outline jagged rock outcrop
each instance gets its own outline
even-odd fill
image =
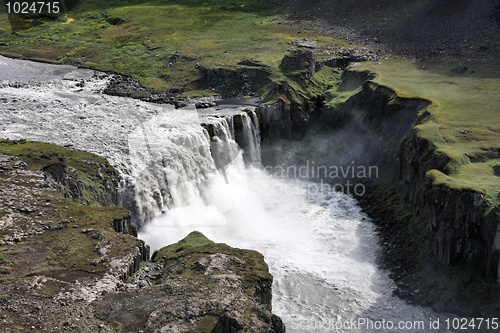
[[[201,78],[195,82],[200,88],[207,89],[211,89],[219,93],[224,96],[245,96],[254,95],[269,82],[270,68],[259,61],[249,59],[238,62],[236,66],[229,68],[207,68],[197,65],[197,68],[200,73]]]
[[[19,156],[0,155],[0,317],[2,328],[7,331],[32,330],[56,332],[71,328],[83,332],[112,331],[105,323],[95,318],[90,303],[104,293],[115,290],[140,268],[140,263],[149,259],[149,247],[129,233],[134,231],[130,224],[130,213],[122,207],[97,205],[103,197],[103,205],[112,199],[111,193],[115,193],[116,187],[111,186],[109,195],[89,190],[105,189],[106,176],[94,177],[97,170],[113,175],[113,171],[103,160],[94,155],[70,150],[47,144],[22,140],[16,141],[1,140],[0,150],[14,154],[21,152]],[[71,182],[77,184],[88,183],[81,187],[87,199],[94,203],[90,206],[80,204],[81,196],[64,198],[76,192],[68,190],[67,184]],[[71,163],[79,172],[72,172],[66,162],[74,153],[83,159],[72,159]],[[92,162],[88,159],[98,160],[103,163]]]
[[[223,244],[215,244],[196,232],[176,244],[162,249],[156,253],[154,262],[149,262],[149,247],[136,237],[128,211],[122,207],[86,206],[64,197],[71,167],[64,163],[73,152],[56,146],[22,140],[12,141],[0,141],[0,148],[11,152],[21,147],[20,151],[32,151],[41,147],[59,152],[48,159],[39,159],[37,153],[19,157],[0,154],[0,324],[4,331],[20,331],[59,332],[69,330],[81,332],[234,332],[286,332],[282,320],[271,313],[271,291],[272,279],[262,255],[255,251],[235,249]],[[89,153],[84,160],[77,162],[87,167],[88,174],[80,170],[72,181],[81,182],[84,177],[91,177],[99,166],[89,160],[93,156]]]
[[[26,160],[40,166],[40,170],[43,171],[48,182],[60,192],[65,197],[86,205],[94,204],[106,206],[116,205],[117,201],[117,190],[119,182],[119,177],[117,172],[106,162],[91,161],[83,158],[79,159],[72,159],[68,162],[66,158],[57,152],[46,153],[44,152],[33,152],[23,156]]]
[[[301,76],[301,78],[306,80],[311,79],[316,71],[317,66],[317,60],[316,53],[310,50],[298,49],[292,49],[289,54],[285,55],[282,60],[281,65],[283,71],[289,75],[297,76]]]
[[[257,110],[261,124],[261,132],[263,144],[270,144],[281,139],[289,140],[290,139],[300,139],[318,116],[320,107],[323,101],[323,97],[319,95],[307,96],[291,87],[287,81],[280,81],[271,83],[265,97],[266,103],[259,105]]]
[[[137,79],[134,79],[130,77],[118,75],[113,75],[109,81],[109,82],[103,93],[114,96],[129,97],[139,99],[144,101],[158,103],[175,104],[180,101],[174,96],[181,93],[181,89],[176,87],[168,89],[164,91],[152,92],[142,86]]]
[[[290,106],[282,99],[281,99],[276,102],[271,104],[261,104],[258,108],[259,117],[262,121],[261,130],[263,142],[272,142],[278,139],[289,139],[292,135],[292,127]]]
[[[262,256],[255,251],[236,249],[223,244],[216,244],[208,240],[200,232],[194,232],[177,243],[161,249],[153,255],[155,266],[146,266],[144,270],[138,273],[144,287],[126,292],[113,292],[95,301],[94,305],[98,310],[98,317],[114,322],[122,331],[164,332],[285,332],[284,326],[280,318],[271,313],[271,288],[272,278]]]
[[[126,217],[121,219],[117,219],[113,220],[113,227],[116,232],[118,232],[126,234],[130,234],[134,236],[137,236],[137,231],[136,227],[132,224],[130,215]]]

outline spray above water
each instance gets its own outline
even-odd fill
[[[201,193],[200,200],[194,200],[187,205],[175,206],[165,214],[150,221],[142,229],[138,236],[155,250],[176,242],[196,229],[215,242],[226,243],[230,246],[257,250],[263,254],[274,277],[273,290],[273,311],[285,321],[288,332],[371,332],[372,330],[359,326],[345,328],[346,324],[365,320],[366,324],[388,321],[396,323],[408,321],[426,323],[437,315],[430,311],[409,305],[392,295],[394,286],[387,273],[379,268],[376,263],[379,249],[375,227],[361,211],[353,198],[326,186],[318,190],[319,184],[304,180],[274,177],[266,173],[264,168],[245,168],[242,150],[238,150],[236,157],[224,167],[224,173],[213,173],[210,181]],[[231,141],[233,137],[230,125],[225,125],[218,129],[221,137]],[[223,141],[218,137],[214,141],[222,148]],[[422,331],[446,332],[445,328]],[[216,161],[219,152],[216,148],[212,153]]]

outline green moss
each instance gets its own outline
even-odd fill
[[[197,231],[193,231],[187,236],[183,239],[176,243],[160,249],[157,254],[155,258],[155,262],[160,262],[164,256],[168,257],[175,256],[177,253],[187,249],[199,247],[204,246],[209,246],[214,244],[214,242],[205,237],[202,233]]]
[[[19,279],[18,278],[8,277],[0,277],[0,285],[9,285],[17,283]]]
[[[78,150],[74,150],[51,144],[33,141],[29,141],[24,139],[18,140],[10,140],[0,139],[0,153],[14,156],[27,157],[29,162],[31,162],[30,169],[35,170],[40,170],[44,167],[53,163],[54,159],[65,158],[67,161],[69,166],[81,169],[83,161],[87,161],[102,164],[109,168],[111,168],[106,158],[93,154]],[[51,158],[41,158],[42,153]]]
[[[210,315],[207,315],[203,317],[197,322],[197,332],[202,333],[208,333],[212,332],[219,319],[218,317]]]
[[[436,160],[446,161],[442,175],[434,171],[428,174],[433,180],[453,188],[471,189],[486,194],[492,207],[498,203],[498,194],[500,187],[500,178],[493,174],[492,167],[500,158],[500,114],[497,109],[500,104],[500,66],[486,65],[472,62],[466,65],[472,70],[468,73],[458,74],[451,71],[458,63],[439,61],[414,61],[398,59],[392,59],[378,62],[367,62],[350,70],[357,71],[371,71],[377,75],[373,80],[379,85],[378,89],[390,88],[394,93],[389,92],[387,94],[391,101],[395,101],[394,92],[400,98],[415,97],[426,99],[433,103],[424,110],[429,114],[424,121],[415,127],[419,137],[429,142]]]
[[[234,273],[244,277],[243,288],[247,295],[252,295],[259,282],[266,280],[272,280],[270,273],[262,255],[256,251],[233,248],[225,244],[212,242],[199,232],[195,231],[176,244],[170,245],[159,250],[155,258],[155,262],[161,262],[165,264],[161,281],[170,277],[177,277],[203,279],[205,284],[216,289],[217,285],[212,281],[208,275],[201,274],[196,268],[195,263],[202,258],[211,254],[224,254],[236,257],[243,261],[243,264],[238,264],[233,267]],[[182,267],[177,264],[182,263]]]
[[[68,179],[64,181],[65,188],[62,190],[65,196],[83,204],[96,206],[113,204],[113,183],[116,187],[119,181],[118,175],[106,159],[97,155],[77,150],[68,149],[47,143],[23,140],[9,141],[11,140],[0,140],[0,153],[19,157],[22,160],[27,163],[30,170],[39,171],[44,168],[52,165],[63,164],[68,168],[72,168],[75,172],[67,172]],[[111,185],[111,189],[104,187],[105,182]]]
[[[12,270],[8,267],[0,266],[0,274],[9,274],[11,271]]]
[[[139,240],[130,235],[118,233],[113,229],[114,220],[129,219],[129,211],[123,207],[103,207],[103,183],[116,177],[116,172],[104,158],[81,151],[71,150],[48,144],[23,140],[13,141],[1,140],[0,145],[0,152],[20,157],[31,170],[39,170],[49,165],[64,163],[75,169],[74,182],[80,184],[83,191],[79,198],[91,198],[95,201],[93,206],[86,206],[67,198],[48,188],[39,188],[31,198],[33,202],[30,206],[36,207],[36,211],[43,211],[42,215],[26,213],[33,222],[44,224],[44,232],[32,236],[3,249],[0,259],[1,263],[15,265],[16,270],[4,269],[3,273],[15,278],[37,275],[64,277],[68,271],[73,274],[100,274],[107,270],[106,265],[114,258],[122,258],[135,251],[139,245]],[[20,228],[24,228],[25,219],[20,219],[14,223]],[[19,182],[19,186],[25,186],[30,192],[30,182]],[[52,286],[45,292],[49,294],[56,290],[59,286]],[[8,180],[4,177],[0,177],[0,184]],[[99,248],[106,248],[105,254],[99,252]],[[12,175],[11,177],[28,177],[21,175]],[[29,195],[22,200],[30,200]]]
[[[298,34],[298,23],[293,21],[294,27],[281,16],[281,8],[272,2],[260,1],[222,1],[156,0],[148,2],[135,0],[127,1],[99,1],[83,2],[64,18],[48,22],[14,34],[0,34],[0,41],[6,44],[0,51],[3,55],[44,59],[59,63],[78,62],[84,67],[116,72],[134,77],[149,89],[158,90],[179,87],[188,95],[197,94],[212,94],[212,90],[200,89],[196,83],[202,74],[195,68],[196,62],[205,68],[245,68],[236,64],[247,58],[268,67],[267,75],[274,81],[285,78],[278,67],[289,46],[288,42],[298,38],[313,38],[312,34],[306,33]],[[344,46],[345,42],[324,36],[314,36],[319,46]],[[0,28],[7,29],[9,25],[6,17],[0,17]],[[178,53],[178,60],[171,57]],[[326,54],[317,56],[326,59]]]
[[[4,255],[0,254],[0,264],[6,264],[10,263],[10,259]]]

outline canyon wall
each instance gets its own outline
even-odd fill
[[[431,252],[436,260],[442,265],[449,266],[464,264],[468,267],[479,269],[487,278],[500,282],[499,266],[500,260],[500,223],[499,206],[491,207],[484,192],[466,188],[453,188],[435,181],[433,174],[438,173],[446,173],[446,168],[449,161],[445,155],[441,153],[428,141],[419,137],[415,131],[411,131],[406,137],[399,152],[399,162],[397,176],[402,183],[402,195],[406,203],[410,204],[414,212],[420,219],[428,239]]]
[[[439,304],[436,309],[477,315],[477,309],[494,309],[500,280],[500,206],[492,206],[484,192],[472,188],[453,186],[437,181],[436,174],[448,175],[451,158],[435,147],[433,143],[419,136],[416,125],[426,122],[430,114],[426,109],[432,103],[426,99],[401,97],[394,90],[371,81],[371,76],[359,71],[348,72],[342,76],[363,78],[364,82],[358,92],[344,102],[334,106],[311,107],[310,100],[303,98],[290,98],[300,95],[288,85],[282,84],[275,89],[281,98],[268,105],[260,106],[264,151],[275,149],[273,144],[311,130],[310,135],[324,136],[325,127],[332,141],[337,140],[330,153],[330,158],[338,154],[348,156],[346,160],[336,158],[322,160],[338,163],[353,163],[378,166],[381,176],[377,179],[370,179],[366,185],[369,189],[365,196],[359,198],[362,205],[379,226],[390,263],[385,265],[395,271],[393,277],[397,279],[399,267],[405,266],[408,272],[419,272],[422,281],[406,281],[406,288],[422,284],[420,295],[413,294],[410,298],[425,305]],[[437,282],[426,284],[424,275],[429,270],[441,279],[449,283],[453,292],[438,291]],[[265,162],[272,164],[283,162],[267,158]],[[460,297],[461,306],[455,305]],[[461,281],[456,282],[457,273]]]

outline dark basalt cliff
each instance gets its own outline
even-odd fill
[[[312,159],[319,165],[347,165],[353,161],[358,165],[374,165],[378,167],[380,176],[364,184],[369,190],[359,199],[361,204],[378,225],[385,248],[385,263],[399,287],[398,294],[414,302],[430,306],[439,311],[449,311],[465,315],[494,314],[500,311],[498,304],[500,297],[500,215],[498,206],[492,207],[484,192],[472,188],[452,186],[438,179],[449,174],[450,158],[417,133],[415,126],[425,122],[430,114],[425,110],[432,102],[423,99],[401,97],[394,90],[371,81],[371,73],[357,71],[343,73],[344,81],[350,78],[364,81],[359,91],[347,100],[334,106],[321,106],[322,97],[318,95],[308,98],[286,83],[276,84],[272,88],[278,97],[273,101],[260,107],[263,135],[263,161],[269,164],[283,164]],[[309,131],[309,135],[329,141],[330,153],[320,152],[317,145],[304,143],[301,149],[286,153],[286,147],[277,152],[279,140],[300,137]],[[304,74],[314,68],[305,60]],[[294,155],[290,157],[277,159],[277,155]],[[287,59],[292,65],[298,62]]]
[[[369,82],[364,84],[361,92],[354,96],[333,113],[332,127],[348,128],[354,137],[359,132],[345,114],[347,110],[361,118],[366,130],[372,131],[386,144],[365,150],[362,158],[379,167],[382,177],[369,183],[370,189],[364,197],[358,199],[379,226],[384,243],[387,249],[386,258],[388,267],[393,269],[393,276],[400,289],[399,294],[421,304],[433,306],[436,310],[453,312],[465,315],[493,314],[498,313],[500,248],[498,243],[500,223],[499,206],[491,207],[484,192],[472,188],[452,186],[439,180],[438,176],[449,174],[450,157],[440,151],[429,141],[418,135],[415,125],[425,122],[428,114],[425,108],[431,103],[420,99],[399,97],[390,89]]]
[[[499,282],[500,247],[498,243],[500,230],[500,217],[498,213],[499,207],[490,208],[486,199],[485,193],[472,189],[462,188],[451,188],[445,184],[441,184],[434,179],[434,173],[446,173],[447,157],[438,154],[435,147],[412,132],[406,137],[399,155],[400,164],[398,177],[403,183],[403,196],[405,201],[413,206],[415,214],[419,216],[424,224],[423,226],[428,236],[430,249],[438,262],[444,265],[455,265],[462,264],[480,269],[487,277]]]

